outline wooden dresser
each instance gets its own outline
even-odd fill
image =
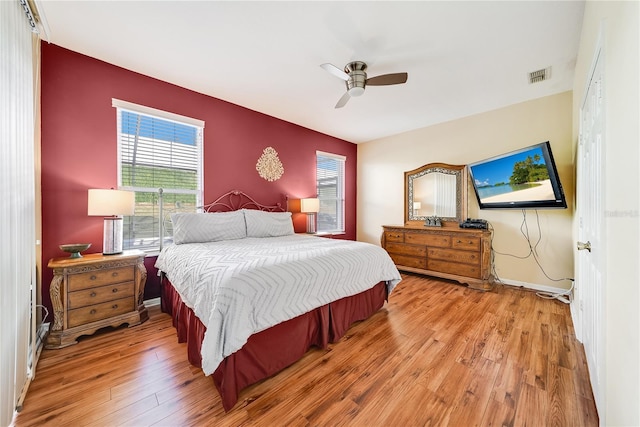
[[[98,329],[109,326],[115,327],[126,323],[130,326],[138,325],[148,319],[148,314],[143,302],[144,287],[147,275],[144,263],[144,254],[140,251],[126,251],[122,254],[114,255],[91,254],[78,258],[55,258],[50,260],[48,267],[54,269],[54,276],[51,283],[50,292],[54,313],[54,320],[45,344],[45,348],[61,348],[77,343],[76,337],[92,334]]]
[[[388,252],[399,270],[424,274],[454,280],[468,285],[472,288],[484,290],[490,290],[493,285],[491,262],[491,232],[487,230],[469,229],[460,228],[456,225],[447,227],[428,227],[415,225],[399,226],[383,226],[383,232],[381,240],[382,247]]]

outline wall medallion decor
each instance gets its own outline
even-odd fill
[[[284,168],[275,149],[271,147],[265,148],[256,165],[256,169],[262,178],[270,182],[278,180],[284,173]]]

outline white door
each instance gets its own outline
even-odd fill
[[[604,240],[604,221],[603,214],[604,208],[602,175],[604,132],[604,100],[602,60],[600,48],[597,53],[587,92],[580,113],[580,134],[577,163],[577,199],[578,231],[576,277],[576,297],[577,307],[572,310],[576,315],[576,333],[583,343],[587,359],[592,387],[600,419],[604,421],[604,325],[605,285],[603,244]]]

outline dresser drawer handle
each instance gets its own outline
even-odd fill
[[[113,272],[112,275],[112,277],[117,277],[118,276],[118,272]]]
[[[462,241],[461,240],[457,240],[456,244],[457,243],[462,243]]]
[[[91,315],[96,314],[96,310],[94,309],[93,308],[90,312]]]
[[[90,297],[95,297],[97,295],[96,292],[91,292]]]
[[[117,303],[116,305],[115,303],[112,307],[112,309],[117,309],[118,307]]]
[[[117,288],[113,288],[112,291],[112,293],[117,293],[118,291],[118,289]]]
[[[97,278],[97,276],[96,275],[92,275],[91,277],[90,275],[90,280],[96,280]]]

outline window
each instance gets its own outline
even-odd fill
[[[163,224],[165,241],[169,240],[172,233],[168,216],[171,212],[194,212],[202,203],[202,146],[204,122],[197,120],[113,99],[113,106],[117,108],[118,128],[119,189],[135,191],[135,215],[124,218],[124,227],[123,245],[125,249],[139,249],[149,252],[159,251],[160,246],[159,236],[161,223]],[[161,218],[158,200],[161,188],[164,211]]]
[[[344,219],[344,173],[346,157],[338,155],[317,151],[316,154],[317,160],[316,169],[317,191],[320,206],[317,218],[317,232],[345,232]]]

